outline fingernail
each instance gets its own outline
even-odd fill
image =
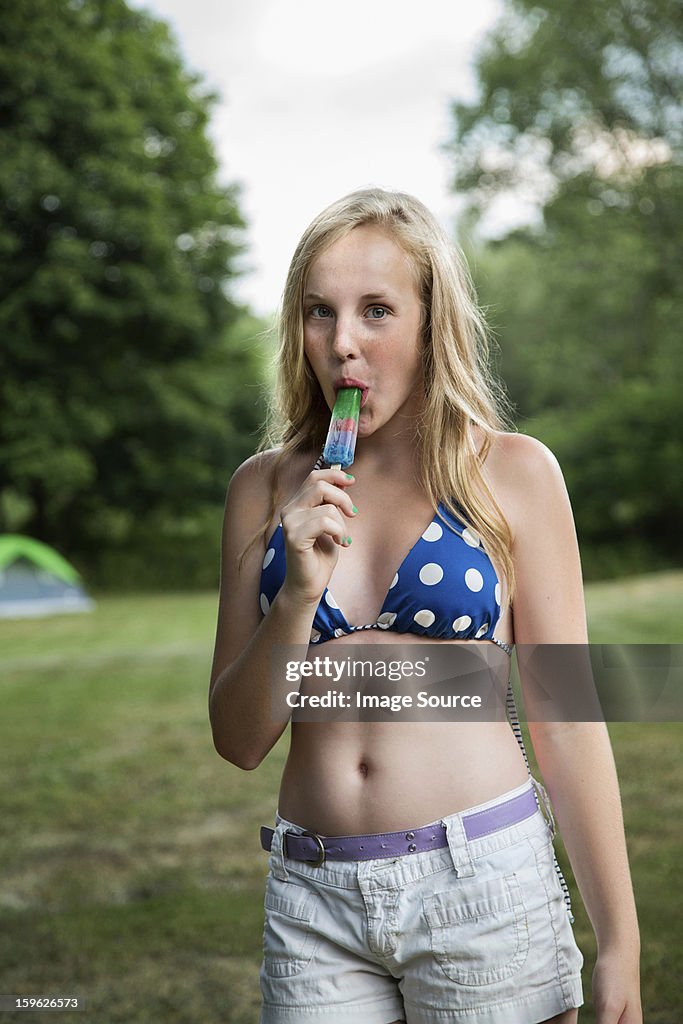
[[[347,538],[346,536],[346,541],[347,545],[351,545],[352,541],[352,539],[349,535]]]
[[[350,480],[353,480],[354,478],[351,474],[345,473],[346,478]]]
[[[354,514],[358,514],[358,510],[356,506],[354,505],[352,505],[352,510]]]

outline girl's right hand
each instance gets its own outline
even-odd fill
[[[353,501],[345,490],[355,482],[353,477],[341,470],[312,470],[299,490],[281,510],[281,519],[284,535],[287,568],[283,590],[304,603],[317,606],[338,560],[340,547],[348,546],[350,541],[346,518],[355,518]]]

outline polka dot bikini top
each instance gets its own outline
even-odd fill
[[[350,625],[328,587],[324,591],[313,622],[310,640],[314,644],[368,629],[379,629],[443,639],[474,639],[491,640],[511,655],[511,646],[495,638],[493,634],[500,616],[501,587],[488,555],[484,551],[479,537],[439,503],[438,510],[450,528],[436,515],[405,557],[394,576],[376,622],[359,625]],[[285,579],[286,561],[283,530],[280,523],[269,538],[260,580],[260,605],[265,616]]]

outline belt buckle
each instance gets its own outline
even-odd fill
[[[315,840],[319,849],[318,859],[315,861],[305,861],[315,867],[320,866],[325,862],[326,857],[326,853],[324,845],[320,836],[312,831],[305,830],[297,834],[300,836],[305,836]]]

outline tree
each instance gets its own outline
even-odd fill
[[[580,5],[568,0],[508,0],[502,19],[485,41],[476,61],[479,95],[474,103],[453,103],[455,130],[451,149],[455,165],[454,186],[467,194],[468,205],[480,214],[509,190],[543,206],[562,185],[580,176],[591,178],[594,199],[614,205],[614,192],[622,182],[629,195],[641,168],[672,163],[680,166],[683,147],[683,126],[680,116],[680,97],[683,92],[683,51],[681,10],[677,0],[607,0],[601,4]]]
[[[243,383],[260,377],[259,345],[232,338],[247,314],[230,297],[243,230],[236,188],[218,183],[216,158],[206,131],[214,96],[185,68],[166,25],[115,0],[28,0],[5,9],[0,54],[0,339],[0,502],[1,528],[22,529],[88,561],[132,543],[140,530],[173,537],[174,523],[186,525],[223,500],[228,471],[254,447],[250,436],[263,415],[258,397],[245,404]]]
[[[669,0],[617,0],[583,7],[563,0],[509,0],[503,19],[488,38],[478,58],[479,97],[472,104],[454,103],[454,186],[464,191],[477,285],[500,341],[500,367],[525,428],[545,440],[560,457],[573,497],[589,575],[669,564],[683,553],[678,523],[683,507],[683,481],[678,469],[683,455],[683,431],[677,414],[683,260],[677,236],[683,205],[683,135],[678,102],[683,81],[680,7]],[[511,194],[537,204],[537,223],[484,243],[494,205]]]

